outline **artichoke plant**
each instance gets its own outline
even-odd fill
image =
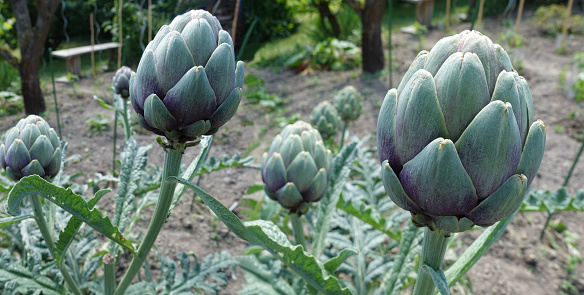
[[[459,232],[467,230],[474,225],[488,226],[508,216],[518,209],[522,202],[524,194],[535,176],[542,159],[545,145],[545,127],[542,121],[534,121],[532,96],[526,81],[513,70],[506,52],[487,37],[475,31],[467,31],[440,40],[430,52],[421,52],[413,62],[397,89],[391,89],[386,95],[378,118],[377,143],[382,170],[383,183],[390,198],[399,206],[411,212],[415,223],[421,226],[436,227],[448,232]]]
[[[112,86],[115,93],[119,94],[122,98],[126,99],[130,96],[129,89],[129,83],[133,71],[128,66],[123,66],[117,70],[112,80]]]
[[[313,110],[310,116],[310,122],[321,134],[323,139],[327,140],[334,137],[338,133],[341,122],[341,119],[338,114],[337,111],[329,101],[323,101],[316,106]]]
[[[164,25],[145,49],[136,71],[130,80],[130,95],[132,104],[138,116],[138,121],[144,128],[157,134],[165,136],[172,141],[185,142],[193,140],[200,136],[213,134],[235,114],[241,99],[244,76],[243,62],[235,63],[233,44],[230,35],[222,29],[218,20],[205,10],[192,10],[184,14],[178,16],[168,25]]]
[[[343,88],[333,99],[333,103],[341,119],[346,122],[354,121],[358,119],[362,112],[363,97],[357,90],[354,86],[349,85]]]
[[[317,202],[324,196],[332,170],[332,152],[326,148],[319,132],[306,122],[298,121],[287,126],[274,138],[268,152],[264,153],[261,159],[261,173],[264,184],[264,190],[269,197],[278,202],[285,208],[296,214],[302,214],[308,207],[308,202]]]
[[[55,131],[43,118],[35,115],[29,115],[28,117],[19,121],[16,126],[10,129],[6,133],[4,142],[0,147],[0,164],[6,170],[7,174],[12,180],[17,181],[23,177],[35,174],[48,180],[53,177],[59,172],[61,165],[61,157],[60,140]]]

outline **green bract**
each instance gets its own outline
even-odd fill
[[[112,80],[112,86],[115,92],[115,93],[119,94],[122,98],[127,98],[130,96],[129,89],[129,82],[131,78],[132,70],[128,66],[123,66],[117,70]]]
[[[5,141],[0,147],[0,163],[12,180],[17,181],[23,177],[35,174],[40,176],[46,179],[50,179],[58,173],[61,166],[61,157],[60,140],[56,133],[43,118],[35,115],[29,115],[28,117],[19,121],[16,126],[8,130],[5,136]]]
[[[350,85],[345,87],[334,97],[333,104],[342,120],[347,122],[357,120],[362,112],[363,97],[357,90],[355,87]]]
[[[265,183],[264,190],[270,198],[277,201],[284,207],[295,213],[303,213],[307,208],[309,202],[319,201],[325,194],[332,168],[332,152],[326,149],[319,132],[306,122],[299,121],[285,127],[280,134],[275,137],[268,152],[264,153],[261,160],[261,171],[263,182]]]
[[[339,127],[341,123],[341,119],[338,114],[336,109],[327,101],[323,101],[317,105],[310,115],[310,122],[320,133],[325,140],[332,138],[336,135],[339,130]]]
[[[440,40],[430,52],[421,52],[414,61],[397,89],[389,90],[383,102],[378,121],[377,143],[384,185],[389,196],[397,205],[412,212],[415,222],[421,225],[435,226],[450,232],[464,231],[475,225],[488,226],[508,216],[520,207],[526,191],[536,174],[543,156],[545,144],[545,126],[540,120],[534,122],[532,97],[526,81],[514,71],[504,50],[485,36],[475,31],[466,31]]]
[[[219,21],[209,13],[203,10],[192,10],[184,14],[178,16],[167,26],[163,26],[146,48],[135,73],[130,80],[130,93],[132,104],[138,115],[138,121],[144,128],[157,134],[166,136],[169,140],[183,142],[193,140],[200,136],[213,134],[235,114],[241,98],[244,78],[244,69],[243,62],[235,63],[232,40],[229,34],[221,28]]]

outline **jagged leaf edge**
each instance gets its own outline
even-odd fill
[[[131,251],[133,253],[134,249],[131,243],[123,237],[117,228],[113,226],[108,216],[103,217],[103,215],[98,209],[94,208],[90,210],[86,201],[80,196],[72,192],[70,188],[65,189],[54,185],[48,182],[37,175],[32,175],[23,178],[16,184],[10,192],[8,197],[7,212],[12,215],[16,216],[20,215],[20,205],[24,197],[32,194],[36,194],[55,204],[87,224],[110,239]]]
[[[357,143],[353,142],[345,146],[334,159],[332,169],[333,169],[331,179],[324,198],[319,202],[318,206],[317,221],[315,227],[318,230],[314,236],[312,247],[312,254],[319,258],[325,245],[326,236],[329,231],[331,219],[335,210],[345,183],[350,174],[356,154],[356,150]]]

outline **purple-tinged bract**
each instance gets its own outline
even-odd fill
[[[115,92],[125,99],[130,96],[129,89],[129,82],[131,78],[132,70],[128,66],[123,66],[117,70],[112,80],[112,86]]]

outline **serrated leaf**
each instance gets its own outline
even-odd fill
[[[442,295],[450,295],[450,293],[448,287],[448,283],[445,276],[443,271],[440,269],[436,270],[426,264],[425,264],[421,267],[430,274],[435,285],[437,289],[440,293]]]
[[[351,249],[343,249],[337,256],[330,259],[325,263],[324,264],[325,269],[329,272],[335,272],[338,267],[347,259],[352,256],[358,255],[359,253],[358,252]]]
[[[403,284],[407,276],[413,267],[410,260],[418,256],[421,247],[416,247],[422,236],[422,231],[410,221],[407,228],[403,230],[398,254],[396,257],[388,279],[385,284],[386,286],[385,290],[386,290],[385,294],[389,294],[396,295],[401,293]]]
[[[312,254],[319,258],[325,245],[326,236],[330,228],[330,222],[335,210],[344,186],[350,174],[356,154],[356,149],[357,143],[353,142],[345,146],[334,159],[332,168],[333,170],[325,196],[320,201],[318,207],[317,221],[315,226],[316,232],[313,236]]]
[[[17,223],[23,220],[29,219],[30,218],[34,218],[34,215],[28,214],[23,215],[15,216],[0,218],[0,229],[15,223]]]
[[[60,232],[59,237],[55,244],[56,248],[56,263],[60,268],[63,264],[63,260],[64,258],[63,253],[65,253],[73,241],[77,233],[81,227],[83,223],[78,217],[72,216],[64,229]],[[87,203],[90,210],[94,208],[97,203],[103,196],[112,191],[108,189],[104,189],[97,192],[93,198]]]
[[[249,237],[253,238],[250,242],[260,244],[275,257],[286,265],[297,275],[320,292],[324,294],[352,294],[348,288],[343,288],[336,277],[328,275],[324,267],[318,262],[314,256],[304,252],[302,246],[292,246],[287,237],[275,224],[269,221],[260,220],[245,222]]]
[[[113,109],[113,107],[105,102],[103,99],[95,95],[94,96],[94,100],[98,102],[100,106],[102,106],[104,109],[111,110]]]
[[[133,253],[134,249],[131,243],[123,237],[117,228],[113,226],[110,220],[107,216],[103,218],[103,215],[97,208],[89,209],[87,202],[80,196],[74,193],[69,189],[58,187],[48,182],[37,175],[32,175],[22,178],[12,189],[9,194],[7,212],[12,215],[16,216],[20,215],[21,210],[19,208],[23,198],[32,194],[36,194],[55,204],[87,224],[110,239],[131,251]]]
[[[191,162],[189,166],[183,174],[181,178],[186,180],[190,182],[201,168],[205,161],[204,161],[207,157],[211,147],[213,140],[214,136],[213,135],[209,136],[203,136],[199,143],[201,150],[198,156]],[[169,210],[169,215],[172,210],[178,202],[186,190],[186,186],[179,182],[176,187],[173,197],[173,200]]]
[[[297,294],[291,285],[286,281],[278,276],[275,276],[269,268],[270,266],[263,263],[254,255],[238,256],[239,263],[240,261],[239,267],[245,270],[246,285],[239,295],[295,295]]]
[[[380,218],[377,220],[371,216],[372,208],[366,208],[363,204],[358,208],[354,207],[352,203],[344,200],[342,196],[337,203],[337,208],[357,218],[370,225],[374,228],[386,234],[390,237],[398,242],[402,239],[400,236],[389,229],[386,228],[386,222],[384,218]]]

